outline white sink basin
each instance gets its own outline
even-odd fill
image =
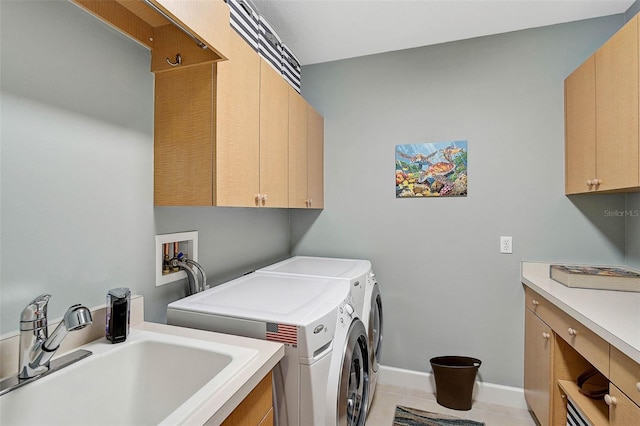
[[[0,397],[0,425],[129,425],[184,424],[192,413],[200,408],[218,392],[224,384],[240,372],[259,352],[254,349],[141,330],[133,330],[125,343],[113,344],[104,339],[81,347],[94,353],[89,357]]]

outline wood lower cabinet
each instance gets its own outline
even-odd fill
[[[567,398],[571,399],[576,406],[594,426],[625,425],[640,424],[640,365],[598,336],[590,329],[526,286],[525,291],[525,374],[524,379],[525,397],[529,407],[541,425],[555,425],[566,424],[567,414]],[[576,383],[578,376],[590,368],[596,368],[598,373],[592,380],[595,385],[610,389],[604,399],[590,399],[580,392]],[[540,342],[547,339],[548,343]]]
[[[609,424],[612,426],[627,426],[640,424],[640,408],[617,387],[611,383],[609,393],[606,398],[606,402],[609,406]]]
[[[525,352],[524,357],[525,373],[524,380],[525,398],[531,410],[535,412],[541,426],[550,426],[551,376],[552,330],[529,309],[525,309]]]
[[[566,193],[638,191],[640,187],[640,126],[640,79],[639,75],[640,59],[640,16],[636,15],[585,62],[565,80],[565,115]]]
[[[270,372],[252,391],[230,415],[223,421],[222,426],[272,426],[274,423],[274,416],[272,404],[272,373]]]

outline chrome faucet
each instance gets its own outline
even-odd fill
[[[68,332],[81,329],[92,323],[91,312],[84,306],[77,304],[70,307],[59,324],[49,337],[48,329],[47,306],[51,294],[42,294],[30,302],[21,313],[20,326],[19,371],[18,375],[19,379],[28,379],[48,371],[50,367],[50,361]]]

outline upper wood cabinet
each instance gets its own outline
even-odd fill
[[[324,208],[324,119],[311,105],[307,105],[307,124],[308,122],[307,134],[308,156],[307,154],[308,168],[308,207],[318,209]]]
[[[155,4],[158,8],[171,17],[182,26],[187,29],[210,49],[214,51],[223,58],[227,58],[229,50],[231,32],[229,28],[229,23],[230,15],[229,8],[223,0],[146,0],[150,3]],[[116,0],[123,3],[135,3],[137,0]]]
[[[637,15],[610,39],[590,58],[565,80],[565,129],[566,193],[640,191],[639,126],[640,106],[639,64],[640,56],[640,32],[638,28],[640,19]]]
[[[216,119],[214,132],[215,136],[215,159],[216,167],[215,174],[212,178],[214,182],[214,205],[223,206],[254,207],[258,205],[256,197],[260,192],[260,63],[259,55],[234,32],[232,32],[230,57],[228,61],[218,63],[216,76],[217,92]]]
[[[308,156],[307,129],[307,102],[291,86],[288,90],[289,95],[288,99],[289,103],[289,132],[288,136],[289,142],[289,207],[294,208],[304,208],[308,207],[308,164],[307,160]]]
[[[289,93],[289,207],[296,208],[315,208],[320,209],[324,207],[324,120],[294,89],[290,88]]]
[[[214,64],[203,64],[198,66],[183,68],[156,74],[155,79],[154,140],[154,204],[160,206],[211,206],[213,202],[213,166],[214,86]]]
[[[223,0],[71,0],[76,4],[98,18],[132,38],[153,51],[155,47],[160,47],[167,42],[166,36],[181,38],[185,37],[191,41],[188,47],[196,47],[194,51],[201,50],[200,54],[206,56],[208,60],[217,60],[226,59],[229,48],[229,9]],[[196,46],[196,42],[190,39],[178,26],[187,31],[206,46],[204,50]]]
[[[290,86],[278,71],[273,68],[231,28],[229,7],[222,0],[73,0],[80,7],[152,50],[151,69],[155,74],[154,147],[154,204],[160,206],[213,206],[289,208],[290,204],[289,176],[290,132],[304,150],[294,152],[294,164],[304,176],[297,183],[304,186],[304,195],[294,197],[303,201],[301,207],[323,208],[323,119],[298,95],[298,103],[290,108]]]
[[[260,191],[257,197],[260,206],[287,208],[289,205],[288,194],[288,83],[265,60],[261,58],[260,79],[260,175]]]
[[[565,189],[567,194],[572,194],[595,190],[595,186],[591,182],[596,177],[596,133],[595,102],[595,56],[591,56],[588,60],[573,72],[565,81]]]
[[[240,37],[233,32],[229,60],[213,64],[204,64],[156,73],[155,108],[154,177],[155,205],[259,207],[287,208],[289,204],[288,193],[288,84]]]
[[[638,187],[640,183],[638,158],[639,146],[639,80],[638,71],[639,49],[638,16],[635,17],[596,52],[596,139],[597,179],[601,190]]]

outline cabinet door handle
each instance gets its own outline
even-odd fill
[[[575,337],[577,335],[577,331],[576,330],[572,328],[568,328],[568,334],[571,336]]]
[[[592,182],[594,186],[597,186],[602,184],[602,181],[598,179],[594,179]]]
[[[605,403],[609,406],[615,406],[617,405],[617,401],[616,397],[611,396],[608,394],[607,393],[604,397]]]
[[[550,338],[550,334],[546,332],[543,332],[542,335],[543,339],[547,340],[548,339]]]
[[[590,187],[594,184],[593,183],[590,179],[586,181],[586,185],[589,187]]]
[[[533,301],[532,299],[532,304],[534,307],[538,307],[540,303],[540,302],[534,299]]]

